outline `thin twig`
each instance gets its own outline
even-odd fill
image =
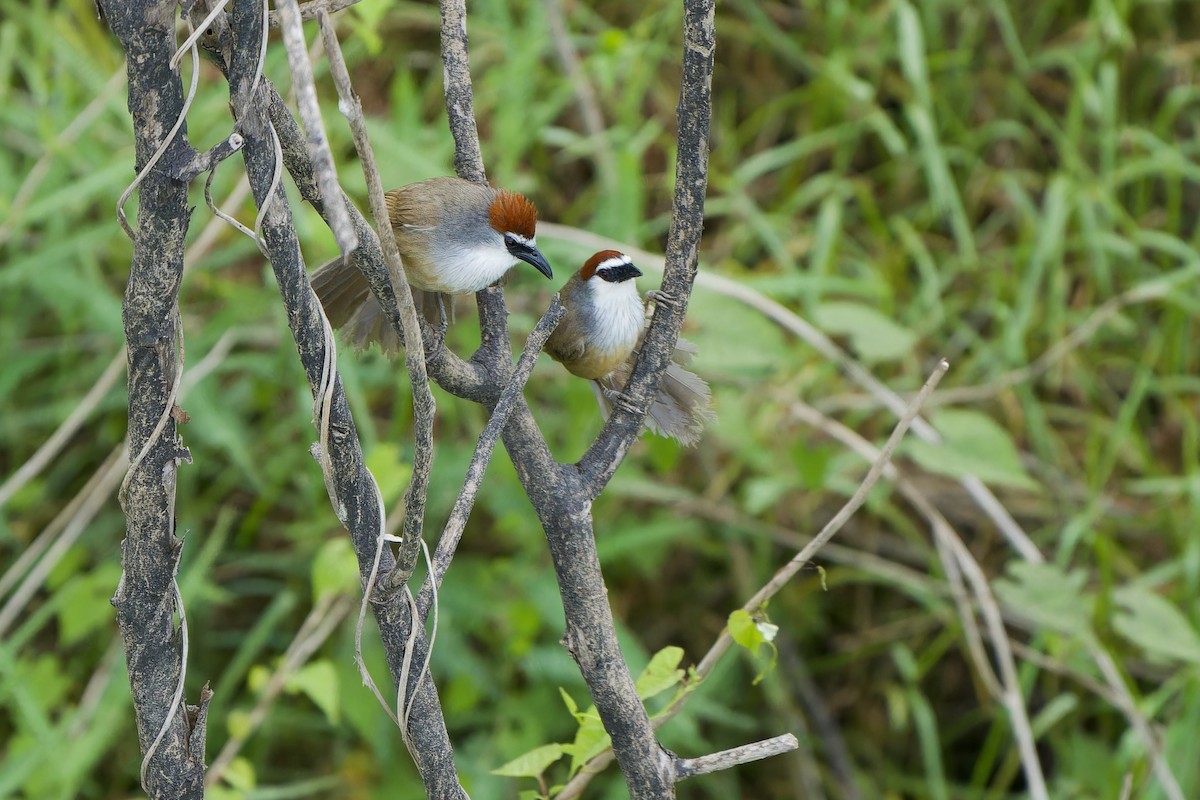
[[[361,0],[312,0],[299,5],[300,18],[305,21],[310,21],[318,18],[321,13],[332,14],[358,3]],[[277,29],[281,26],[279,11],[272,11],[268,16],[268,24],[270,29]]]
[[[693,776],[715,772],[731,768],[738,765],[768,758],[795,750],[800,746],[795,736],[791,733],[695,758],[676,758],[676,780],[680,781]]]
[[[1046,800],[1049,796],[1022,690],[1001,612],[982,569],[951,525],[926,497],[892,467],[889,472],[901,493],[928,522],[959,610],[968,646],[977,673],[989,691],[1007,710],[1031,797]],[[875,447],[852,431],[802,404],[795,404],[791,410],[794,416],[818,426],[866,460],[876,459],[880,453]],[[1000,673],[997,677],[983,651],[982,638],[974,619],[974,608],[978,608],[984,621]],[[973,601],[966,599],[963,577],[969,585]]]
[[[566,313],[557,294],[550,306],[528,337],[520,359],[511,377],[479,438],[462,487],[448,518],[433,559],[432,569],[418,597],[418,619],[423,619],[428,612],[431,591],[435,593],[440,586],[453,558],[479,491],[493,451],[519,398],[546,341]]]
[[[455,170],[460,177],[478,183],[486,183],[486,179],[473,104],[473,96],[469,60],[469,43],[466,24],[466,0],[440,0],[441,36],[441,53],[444,70],[444,94],[449,126],[455,143]]]
[[[1164,275],[1157,276],[1110,299],[1095,308],[1082,323],[1028,364],[1000,375],[982,384],[943,389],[930,398],[928,406],[978,403],[992,398],[1011,387],[1032,381],[1044,374],[1071,353],[1089,342],[1106,323],[1128,307],[1145,303],[1168,299],[1184,285],[1200,278],[1200,265],[1190,265]],[[824,398],[816,407],[825,413],[844,410],[862,410],[880,405],[880,398],[873,395],[846,395]]]
[[[405,501],[405,519],[396,568],[406,581],[414,568],[423,538],[424,513],[432,464],[433,438],[432,433],[436,408],[428,380],[420,323],[390,221],[381,180],[367,132],[360,101],[351,84],[333,25],[324,11],[318,11],[318,18],[333,78],[339,94],[339,106],[348,119],[367,184],[370,203],[383,253],[393,276],[403,329],[406,368],[410,377],[414,408],[414,434],[415,446],[411,478]]]
[[[275,0],[282,29],[282,36],[292,74],[292,86],[295,93],[300,117],[306,131],[310,157],[319,186],[325,196],[336,197],[342,194],[320,111],[298,6],[296,0]],[[330,209],[329,225],[344,256],[358,247],[358,238],[344,205],[334,204]],[[322,28],[332,30],[332,26],[323,23]]]
[[[604,118],[596,92],[585,70],[581,68],[578,55],[570,36],[563,8],[563,0],[544,0],[548,24],[557,55],[566,72],[576,97],[584,128],[594,149],[594,164],[595,174],[605,195],[611,196],[616,192],[618,172],[611,142],[607,134]]]

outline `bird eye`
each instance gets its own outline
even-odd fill
[[[504,243],[507,248],[511,248],[515,246],[519,243],[517,238],[511,233],[506,233],[504,236]]]

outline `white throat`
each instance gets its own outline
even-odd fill
[[[606,281],[597,275],[586,281],[590,287],[594,317],[593,333],[595,345],[602,351],[631,348],[635,345],[644,325],[644,308],[634,280],[628,280],[617,283]]]

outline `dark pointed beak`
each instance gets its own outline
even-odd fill
[[[548,262],[545,258],[535,246],[529,244],[519,243],[508,248],[511,255],[531,265],[549,279],[553,278],[552,270]]]

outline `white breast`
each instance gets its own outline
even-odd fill
[[[617,283],[608,282],[599,277],[593,277],[587,282],[591,289],[594,324],[592,332],[595,348],[605,352],[621,349],[628,350],[635,345],[644,324],[644,308],[634,280],[629,280]]]
[[[473,248],[454,249],[446,253],[438,263],[437,286],[424,287],[430,290],[454,293],[470,293],[478,291],[494,283],[519,261],[502,246],[487,244]]]

